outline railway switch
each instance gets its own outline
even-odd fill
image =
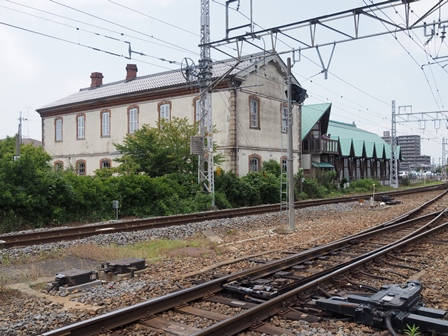
[[[54,289],[59,290],[60,287],[69,287],[76,286],[88,283],[93,281],[97,279],[97,271],[90,271],[75,269],[59,272],[56,274],[54,282],[48,285],[49,286],[48,291]]]
[[[410,281],[405,284],[401,284],[383,285],[378,292],[370,296],[354,295],[349,295],[346,297],[334,297],[327,299],[320,299],[316,300],[316,307],[336,313],[353,317],[355,322],[380,328],[395,329],[402,331],[409,325],[413,325],[418,326],[420,331],[425,332],[445,332],[448,330],[447,311],[428,308],[424,306],[421,295],[422,289],[422,285],[417,281]]]
[[[123,258],[125,259],[120,259],[101,263],[101,267],[99,270],[100,278],[106,277],[108,281],[111,281],[123,278],[122,275],[130,275],[131,278],[134,277],[135,272],[141,271],[146,268],[145,259],[135,258]]]

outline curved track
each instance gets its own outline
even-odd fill
[[[207,281],[199,285],[131,306],[49,332],[43,334],[44,336],[67,335],[93,335],[97,333],[115,329],[131,323],[139,323],[154,329],[184,328],[185,334],[196,335],[233,335],[245,330],[252,330],[265,333],[277,334],[292,333],[265,322],[269,319],[278,314],[290,319],[312,319],[299,312],[296,308],[303,304],[303,298],[309,297],[309,292],[338,277],[365,269],[372,262],[408,246],[416,246],[423,240],[446,231],[448,227],[446,219],[446,209],[417,216],[447,194],[446,190],[437,197],[411,212],[392,221],[386,222],[359,233],[322,246],[299,252],[280,260],[275,260],[247,270]],[[174,309],[179,314],[183,313],[200,317],[209,320],[205,327],[199,329],[168,320],[161,313]],[[198,300],[237,306],[244,309],[228,316],[196,308],[191,304]],[[441,322],[441,328],[448,328],[448,322]]]
[[[74,227],[63,228],[4,235],[0,235],[0,246],[4,248],[21,247],[56,242],[66,240],[73,240],[80,239],[106,233],[135,231],[152,229],[171,226],[182,225],[195,222],[199,222],[224,218],[247,216],[271,212],[276,212],[280,211],[280,204],[267,205],[198,213],[191,214],[152,218],[140,220],[122,221],[112,221],[107,223]],[[334,198],[302,201],[294,203],[295,209],[328,204],[352,202],[361,199],[368,199],[373,195],[369,194],[360,195]],[[415,188],[397,191],[378,193],[374,197],[379,199],[382,196],[397,196],[437,190],[445,190],[448,186],[445,184],[432,186]]]

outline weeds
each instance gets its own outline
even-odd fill
[[[420,336],[421,334],[419,330],[419,326],[413,325],[411,326],[407,324],[407,327],[404,332],[406,334],[404,335],[413,336]]]
[[[133,245],[121,246],[116,245],[102,246],[92,244],[72,246],[67,249],[67,253],[83,258],[87,258],[98,261],[111,260],[132,257],[137,258],[141,258],[149,260],[158,260],[182,248],[191,247],[214,249],[214,245],[207,240],[203,239],[197,239],[190,241],[161,239],[137,243]]]

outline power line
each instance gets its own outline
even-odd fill
[[[186,51],[191,52],[190,50],[186,49],[185,49],[174,44],[147,34],[132,28],[130,28],[112,21],[102,18],[98,16],[78,9],[58,2],[54,0],[49,0],[52,2],[58,5],[65,7],[69,9],[83,14],[108,23],[137,33],[154,39],[167,44],[168,45],[179,48]]]
[[[193,54],[199,54],[184,48],[178,47],[171,45],[166,45],[165,40],[160,40],[164,44],[151,41],[136,36],[125,34],[122,32],[103,27],[79,20],[58,14],[47,11],[34,7],[26,5],[10,0],[5,0],[16,5],[20,6],[36,11],[67,20],[83,24],[92,27],[111,32],[119,35],[120,36],[125,36],[156,45],[174,50],[187,52]],[[63,25],[67,25],[62,23],[58,22],[45,18],[34,15],[8,7],[2,6],[4,8],[21,13],[42,19],[50,22],[57,23]],[[77,27],[69,26],[80,30],[84,30]],[[155,37],[147,35],[151,38],[157,40]],[[92,32],[96,35],[97,33]]]
[[[77,42],[75,42],[54,36],[29,29],[10,24],[0,21],[0,24],[3,25],[16,29],[42,36],[52,39],[67,43],[74,45],[83,47],[96,51],[123,58],[130,59],[130,57],[122,55],[112,52],[95,47],[87,45]],[[155,66],[157,66],[161,67],[161,66],[151,63],[140,60],[137,60],[140,62]],[[172,69],[166,68],[167,69],[171,70]],[[145,56],[144,54],[141,56]]]
[[[107,0],[110,2],[116,5],[126,9],[152,19],[156,21],[160,22],[172,27],[188,33],[197,36],[199,36],[199,34],[197,34],[188,30],[170,23],[156,18],[152,16],[146,14],[133,8],[128,7],[124,5],[118,3],[112,0]]]

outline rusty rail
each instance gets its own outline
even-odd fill
[[[66,240],[73,240],[85,238],[100,234],[146,230],[172,226],[183,225],[195,222],[199,222],[224,218],[239,217],[280,211],[280,204],[274,204],[272,205],[266,205],[197,213],[191,214],[161,217],[138,220],[111,222],[94,225],[45,230],[45,231],[21,233],[9,235],[0,235],[0,247],[7,248],[28,246],[56,242]],[[301,201],[294,204],[295,209],[299,209],[314,206],[338,203],[344,203],[356,201],[360,199],[369,198],[372,194],[363,194],[351,196],[323,199]],[[376,193],[378,197],[385,195],[395,196],[406,195],[418,192],[424,192],[440,190],[448,190],[446,184],[435,185],[437,186],[422,187],[390,192]]]

